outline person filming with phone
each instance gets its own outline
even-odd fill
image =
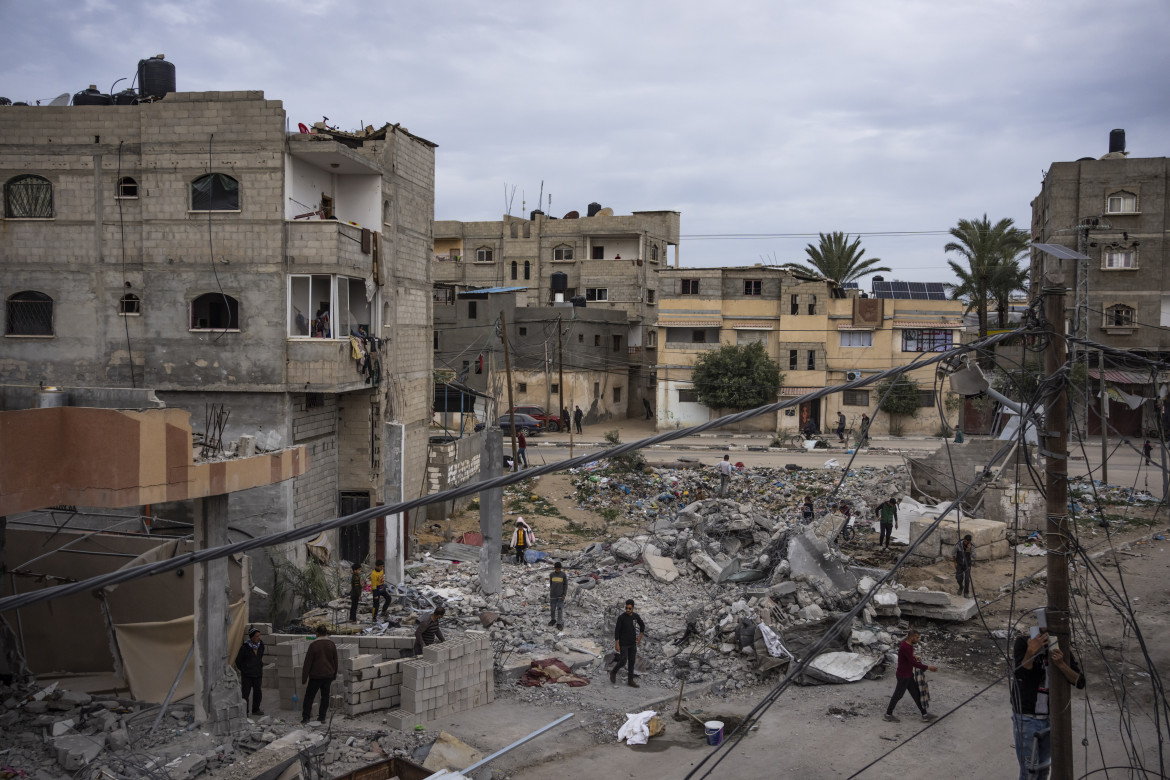
[[[1075,659],[1071,656],[1066,660],[1056,641],[1056,637],[1049,635],[1042,616],[1039,625],[1032,628],[1030,639],[1020,634],[1016,638],[1013,649],[1014,673],[1010,688],[1014,739],[1021,780],[1044,780],[1048,777],[1051,760],[1051,734],[1049,724],[1049,675],[1055,671],[1078,689],[1085,689],[1085,679]]]

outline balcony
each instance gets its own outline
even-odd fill
[[[287,367],[289,388],[305,392],[345,392],[360,389],[367,386],[365,377],[357,372],[358,362],[351,358],[351,348],[348,340],[323,339],[295,339],[287,341],[288,362]]]
[[[369,252],[363,251],[363,229],[332,220],[286,221],[288,235],[287,254],[290,264],[289,270],[295,273],[337,273],[352,276],[368,277],[372,274],[374,253],[380,237],[378,233],[369,234],[364,245],[369,248]]]

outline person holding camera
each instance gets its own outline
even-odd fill
[[[1074,658],[1070,656],[1066,662],[1062,652],[1049,635],[1045,626],[1034,629],[1034,636],[1027,640],[1022,634],[1016,637],[1013,650],[1014,672],[1010,687],[1014,739],[1021,780],[1043,780],[1047,778],[1051,757],[1051,734],[1049,724],[1049,691],[1050,675],[1054,669],[1079,690],[1085,688],[1085,678]]]

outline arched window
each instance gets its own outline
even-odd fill
[[[1123,304],[1117,304],[1106,309],[1105,314],[1105,327],[1132,327],[1134,323],[1134,316],[1135,312],[1133,308]]]
[[[5,184],[5,217],[10,218],[50,218],[54,217],[52,183],[48,180],[39,176],[28,174],[14,177]]]
[[[574,250],[572,246],[566,245],[560,245],[553,248],[553,261],[572,261],[574,258]]]
[[[1107,198],[1107,213],[1137,213],[1137,196],[1133,193],[1126,191],[1119,191],[1110,194]]]
[[[510,225],[510,237],[514,239],[518,237],[518,223],[512,222]]]
[[[7,298],[6,315],[6,335],[19,336],[54,336],[53,321],[53,299],[46,294],[35,291],[21,291]]]
[[[141,301],[139,297],[132,293],[127,293],[120,299],[119,310],[119,315],[136,316],[141,314]]]
[[[524,261],[524,279],[528,281],[531,277],[531,265],[530,261]]]
[[[237,299],[219,292],[202,294],[193,300],[191,305],[190,330],[239,330],[239,305]]]
[[[134,178],[127,176],[118,179],[117,190],[117,198],[134,199],[138,198],[138,183]]]
[[[518,277],[518,264],[516,261],[512,261],[510,266],[511,270],[511,279],[515,281]]]
[[[476,250],[476,262],[493,262],[493,249],[486,247],[481,247]]]
[[[224,173],[210,173],[195,179],[191,184],[191,210],[198,211],[208,211],[225,210],[232,211],[239,210],[239,182],[234,178]]]

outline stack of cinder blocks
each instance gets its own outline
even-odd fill
[[[402,677],[399,660],[384,660],[378,655],[366,653],[341,662],[340,674],[344,687],[343,701],[346,714],[351,716],[382,709],[391,709],[400,705],[400,689]]]
[[[493,655],[486,632],[468,632],[465,636],[426,647],[421,659],[404,660],[400,662],[402,686],[401,691],[401,709],[387,713],[387,723],[393,728],[405,730],[449,714],[474,708],[494,700]]]
[[[292,700],[301,693],[300,678],[304,659],[309,643],[304,635],[288,635],[274,634],[269,637],[271,645],[266,638],[266,657],[270,657],[275,662],[277,689],[280,699],[282,709],[295,709],[299,706]]]

